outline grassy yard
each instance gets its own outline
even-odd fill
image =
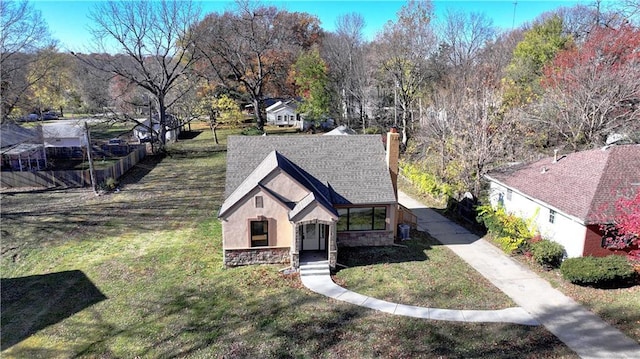
[[[506,358],[521,357],[544,358],[576,356],[544,328],[504,324],[449,323],[393,316],[325,298],[302,288],[298,276],[279,274],[280,266],[258,266],[222,269],[221,228],[216,216],[223,195],[225,163],[224,141],[227,132],[220,130],[222,145],[215,146],[206,127],[196,138],[173,145],[167,158],[148,158],[122,179],[120,192],[97,197],[89,190],[52,190],[2,194],[2,252],[0,263],[2,278],[2,358],[229,357],[438,357],[447,358],[480,357]],[[338,272],[337,279],[354,289],[414,304],[489,308],[509,306],[509,300],[485,282],[469,283],[481,280],[445,249],[423,237],[394,252],[358,253],[371,261],[348,261],[341,252],[341,260],[351,268]],[[372,272],[378,273],[366,283],[359,283]],[[452,274],[445,278],[444,266],[452,268]],[[389,287],[401,293],[389,293]]]
[[[580,286],[573,284],[565,280],[558,269],[549,271],[544,269],[529,258],[522,256],[518,256],[517,259],[526,264],[549,282],[552,286],[578,302],[600,317],[611,325],[617,328],[636,341],[640,342],[640,285],[636,285],[628,288],[604,289]]]
[[[442,246],[423,232],[412,231],[411,240],[405,241],[402,247],[358,248],[345,248],[339,251],[338,263],[348,266],[336,274],[337,281],[353,291],[380,299],[404,304],[438,308],[459,309],[500,309],[516,306],[509,298],[447,248]]]

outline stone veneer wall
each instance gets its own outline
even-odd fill
[[[347,247],[370,246],[383,246],[392,245],[394,242],[394,236],[392,231],[374,231],[368,232],[339,232],[337,235],[337,243],[338,247]]]
[[[290,256],[289,247],[283,248],[262,248],[240,249],[229,249],[224,251],[224,265],[229,267],[254,264],[288,264],[290,260]]]

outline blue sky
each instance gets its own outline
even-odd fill
[[[334,30],[335,21],[341,15],[354,12],[360,13],[366,21],[365,38],[372,41],[387,21],[395,19],[395,14],[405,1],[363,0],[330,1],[322,0],[267,1],[262,2],[292,11],[308,12],[317,16],[321,21],[322,29],[329,31]],[[514,17],[514,0],[479,0],[475,1],[463,0],[433,0],[437,18],[442,17],[448,8],[468,12],[481,12],[493,20],[495,26],[504,30],[510,30],[514,21],[516,27],[535,18],[542,13],[564,6],[569,7],[578,3],[591,4],[592,0],[517,0]],[[87,16],[96,1],[78,0],[30,0],[34,7],[41,12],[48,25],[53,37],[59,40],[61,50],[86,51],[91,37],[86,29],[91,26]],[[221,12],[234,4],[230,0],[197,0],[201,5],[206,14],[214,11]]]

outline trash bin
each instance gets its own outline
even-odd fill
[[[399,227],[400,240],[405,240],[410,239],[410,226],[406,224],[400,224]]]

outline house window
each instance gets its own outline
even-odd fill
[[[340,217],[337,224],[337,231],[356,231],[379,230],[386,230],[386,207],[357,207],[353,208],[345,208],[337,209]]]
[[[556,212],[554,210],[550,210],[549,213],[549,223],[552,223],[552,225],[555,221],[555,216]]]
[[[282,116],[280,115],[277,116],[277,121],[279,121],[280,122],[282,118]]]
[[[251,226],[251,247],[268,246],[268,221],[251,221],[250,228]]]
[[[255,207],[258,208],[263,208],[263,197],[261,196],[255,196]]]
[[[511,189],[507,189],[506,198],[507,200],[511,201],[512,197],[512,191]]]

